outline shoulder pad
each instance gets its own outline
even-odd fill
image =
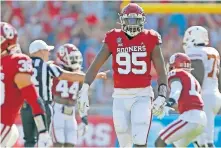
[[[156,37],[157,37],[158,43],[161,44],[162,43],[162,39],[160,34],[156,31],[152,29],[151,30],[147,30],[144,32],[148,32],[151,36]]]
[[[107,32],[106,34],[116,33],[121,32],[121,29],[117,29],[115,28],[113,29],[112,29],[108,31]]]
[[[24,54],[20,53],[21,54],[13,54],[12,59],[17,60],[17,61],[21,59],[27,60],[31,60],[32,59],[28,56]]]

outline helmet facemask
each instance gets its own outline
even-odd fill
[[[120,22],[122,30],[130,36],[133,37],[137,35],[138,34],[143,31],[144,27],[145,20],[145,16],[141,14],[131,13],[130,14],[126,15],[128,14],[119,14],[120,18]]]
[[[80,51],[72,51],[67,57],[67,59],[69,67],[70,67],[74,70],[81,70],[82,69],[83,59],[81,54]]]

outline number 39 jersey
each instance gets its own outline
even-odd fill
[[[1,58],[1,71],[0,75],[1,81],[0,87],[1,85],[1,122],[7,125],[12,125],[23,103],[24,97],[23,99],[20,91],[16,85],[14,81],[14,79],[17,73],[26,73],[31,75],[32,73],[32,63],[31,59],[27,56],[23,54],[15,54],[13,55],[8,55]]]
[[[114,29],[106,33],[106,35],[103,42],[108,46],[108,48],[112,54],[112,63],[114,83],[114,87],[117,88],[143,88],[149,86],[151,83],[151,77],[150,73],[151,67],[151,54],[153,50],[156,45],[162,43],[161,38],[159,34],[153,30],[145,30],[133,38],[132,39],[128,39],[128,38],[124,32],[120,29]]]
[[[203,93],[206,92],[213,93],[211,92],[217,91],[218,93],[218,79],[220,63],[220,56],[217,50],[211,47],[205,47],[201,46],[203,47],[198,47],[190,48],[185,51],[188,56],[189,56],[191,60],[202,60],[204,67],[204,78],[202,87]]]
[[[181,114],[186,111],[195,109],[202,110],[204,103],[203,105],[203,101],[201,97],[201,88],[199,83],[192,74],[189,73],[181,69],[175,69],[171,71],[170,71],[168,75],[169,88],[172,81],[173,80],[179,79],[182,85],[182,91],[180,97],[178,101],[178,110],[180,114]]]
[[[69,82],[66,80],[59,80],[58,78],[54,78],[53,80],[53,84],[52,91],[53,95],[60,96],[58,97],[65,98],[75,100],[77,99],[79,88],[79,82]]]

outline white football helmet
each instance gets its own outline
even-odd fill
[[[184,50],[185,50],[192,47],[196,46],[200,44],[208,45],[209,43],[209,39],[208,32],[204,27],[200,26],[193,26],[189,28],[188,28],[185,33],[184,35],[183,42],[183,46]]]
[[[57,52],[57,62],[65,67],[70,68],[73,70],[81,70],[82,68],[83,58],[81,53],[77,47],[75,45],[71,44],[65,44],[61,46],[60,46]]]

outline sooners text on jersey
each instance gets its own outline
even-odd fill
[[[117,88],[141,88],[149,86],[151,82],[151,77],[150,73],[151,67],[151,53],[156,45],[162,43],[161,38],[159,34],[153,30],[145,30],[133,38],[132,39],[128,39],[128,38],[124,32],[120,29],[113,29],[106,34],[104,41],[107,45],[109,49],[112,54],[112,63],[114,83],[114,87]]]
[[[14,82],[15,75],[18,73],[25,73],[32,74],[32,63],[30,58],[23,54],[15,54],[13,55],[8,55],[1,58],[1,74],[0,72],[1,80],[1,97],[2,101],[1,110],[1,123],[11,126],[13,124],[16,117],[23,103],[24,99],[25,98],[22,98],[20,90],[19,90]]]
[[[199,83],[195,78],[194,76],[193,76],[189,73],[181,69],[176,69],[169,72],[169,76],[168,80],[169,82],[169,86],[170,88],[170,83],[172,79],[179,79],[181,82],[183,87],[182,90],[180,97],[178,101],[178,109],[180,114],[181,114],[186,111],[195,109],[200,110],[204,109],[203,108],[203,101],[201,97],[201,88]]]

